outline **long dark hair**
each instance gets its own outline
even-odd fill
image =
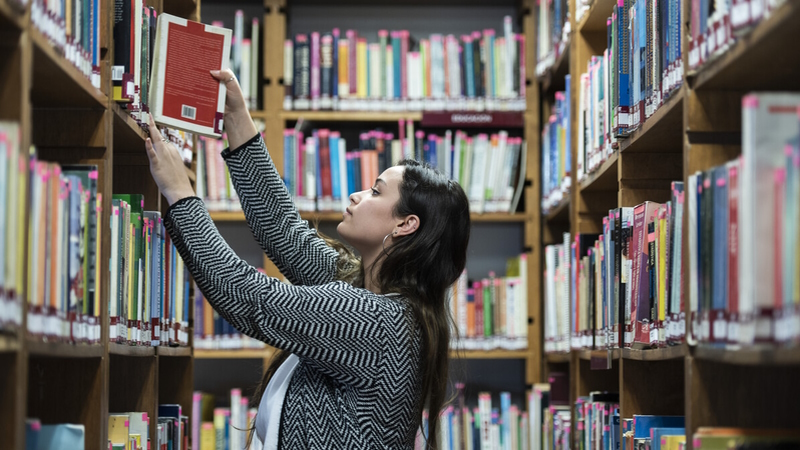
[[[380,266],[376,279],[382,291],[398,293],[409,300],[420,326],[423,338],[422,365],[422,400],[418,406],[417,427],[422,424],[422,412],[426,406],[429,411],[427,445],[431,449],[438,449],[437,434],[440,412],[445,402],[448,379],[450,334],[453,321],[447,303],[447,292],[465,268],[470,229],[469,201],[461,186],[427,164],[412,160],[403,160],[397,164],[405,167],[402,181],[399,186],[400,198],[394,208],[394,217],[405,217],[413,214],[419,216],[419,228],[415,233],[394,239],[371,267]],[[349,249],[337,241],[325,240],[340,253],[337,278],[363,288],[365,274],[362,264]],[[274,355],[253,398],[253,403],[257,408],[269,380],[289,354],[282,351]]]

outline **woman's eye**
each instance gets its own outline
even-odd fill
[[[378,193],[377,189],[373,188],[370,190],[372,191],[372,195],[379,195],[379,191]]]

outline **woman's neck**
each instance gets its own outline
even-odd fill
[[[362,265],[364,272],[364,288],[376,294],[383,294],[378,280],[378,275],[380,271],[382,261],[376,255],[364,256],[362,254]]]

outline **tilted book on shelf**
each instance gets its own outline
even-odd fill
[[[225,82],[219,82],[210,75],[210,71],[227,67],[230,59],[231,30],[203,24],[167,14],[161,14],[158,19],[155,42],[155,50],[152,65],[150,93],[150,110],[155,123],[207,136],[220,137],[222,133],[226,91]]]

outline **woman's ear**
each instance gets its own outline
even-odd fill
[[[397,225],[394,234],[393,232],[394,237],[404,236],[409,235],[417,231],[420,225],[420,221],[418,215],[408,215],[401,223]]]

